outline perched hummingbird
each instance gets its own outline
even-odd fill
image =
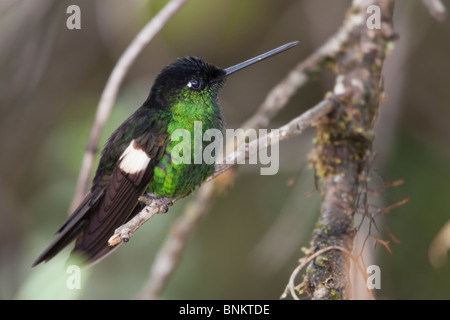
[[[203,132],[214,128],[222,131],[224,127],[224,119],[217,100],[218,93],[224,84],[227,76],[250,65],[295,46],[299,42],[291,42],[251,59],[226,69],[221,69],[196,57],[181,58],[164,68],[157,77],[147,99],[139,109],[120,125],[109,138],[103,150],[91,189],[82,202],[57,232],[57,237],[37,259],[32,266],[49,260],[76,238],[75,249],[71,252],[82,257],[85,263],[91,264],[100,260],[116,248],[108,246],[108,240],[117,228],[128,221],[144,207],[137,199],[147,191],[157,197],[173,198],[187,194],[204,181],[214,170],[214,164],[174,163],[171,158],[172,149],[180,141],[171,141],[171,135],[177,129],[184,129],[194,134],[194,121],[201,121]]]

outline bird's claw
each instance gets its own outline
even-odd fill
[[[138,199],[139,201],[143,203],[147,206],[155,206],[161,209],[157,211],[161,212],[159,213],[164,213],[168,212],[169,208],[169,206],[173,206],[173,201],[169,198],[161,196],[158,196],[151,193],[146,193]]]

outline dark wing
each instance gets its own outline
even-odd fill
[[[126,222],[131,213],[138,203],[138,199],[145,191],[147,186],[153,177],[153,169],[164,153],[166,136],[148,131],[131,141],[113,168],[108,180],[103,180],[101,187],[94,187],[92,191],[59,231],[58,237],[42,255],[36,260],[35,265],[42,261],[47,261],[74,239],[77,236],[76,244],[73,253],[80,255],[86,263],[93,263],[104,257],[117,247],[108,247],[108,240],[119,226]]]

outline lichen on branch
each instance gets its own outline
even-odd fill
[[[310,156],[310,161],[321,184],[322,207],[320,217],[315,229],[312,244],[313,253],[330,246],[342,247],[351,252],[355,233],[354,220],[359,184],[364,178],[364,169],[368,164],[374,137],[374,126],[378,113],[378,106],[384,98],[381,70],[387,53],[395,36],[392,25],[393,0],[355,0],[347,13],[343,29],[348,31],[348,37],[341,44],[341,49],[334,62],[336,78],[333,94],[339,98],[339,107],[325,117],[316,122],[317,136],[314,149]],[[350,299],[349,257],[338,250],[328,250],[314,259],[308,266],[305,278],[305,291],[313,299]],[[367,8],[373,4],[380,8],[381,29],[370,29],[367,25]]]

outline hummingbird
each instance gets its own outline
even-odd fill
[[[112,133],[103,149],[91,188],[83,200],[57,232],[56,238],[34,262],[33,267],[44,261],[48,261],[74,240],[75,244],[72,255],[81,256],[83,264],[90,265],[103,259],[117,247],[108,246],[108,240],[117,228],[128,221],[145,206],[138,199],[145,194],[155,197],[174,198],[188,194],[203,182],[214,170],[214,163],[176,163],[172,160],[171,153],[178,142],[171,139],[172,133],[177,129],[183,129],[194,134],[194,122],[201,121],[203,133],[209,129],[217,129],[223,132],[225,123],[218,101],[218,94],[228,76],[251,65],[295,46],[299,41],[291,42],[226,69],[219,68],[196,57],[189,56],[177,59],[171,64],[163,68],[155,80],[148,97],[142,105]]]

